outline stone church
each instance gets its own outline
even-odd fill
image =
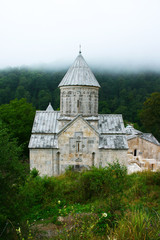
[[[70,166],[78,170],[85,168],[89,169],[92,166],[100,167],[99,166],[105,167],[107,164],[117,160],[121,163],[127,165],[127,156],[128,146],[124,124],[121,114],[98,114],[98,97],[100,85],[99,84],[80,52],[78,56],[63,78],[58,87],[60,88],[60,111],[54,111],[50,103],[45,111],[36,111],[35,119],[33,124],[32,133],[29,144],[30,156],[30,169],[36,168],[39,171],[41,176],[46,175],[50,176],[54,175],[58,175],[62,173]]]

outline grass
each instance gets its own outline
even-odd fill
[[[130,240],[160,240],[160,172],[147,172],[135,173],[131,175],[127,175],[126,169],[117,162],[107,167],[98,169],[94,168],[89,171],[80,172],[80,173],[69,170],[63,175],[56,177],[47,177],[41,178],[34,171],[27,179],[25,185],[20,187],[20,192],[21,204],[23,204],[24,212],[22,227],[28,219],[30,225],[28,229],[32,230],[32,239],[82,239],[86,239]],[[42,226],[47,229],[50,225],[50,236],[41,234]],[[21,239],[30,239],[22,228]],[[37,231],[39,232],[41,238],[38,238]]]

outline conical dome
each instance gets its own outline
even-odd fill
[[[89,86],[100,87],[100,86],[94,75],[81,54],[81,52],[76,59],[73,64],[69,69],[63,78],[59,85],[59,87],[64,86]]]
[[[53,107],[52,106],[50,102],[46,110],[47,111],[54,111]]]

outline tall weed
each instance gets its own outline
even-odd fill
[[[132,210],[127,212],[123,218],[119,221],[117,223],[118,227],[116,229],[114,233],[115,238],[118,240],[156,240],[160,239],[160,218],[159,216],[154,214],[154,215],[149,214],[145,209],[141,208],[142,209],[133,208]]]

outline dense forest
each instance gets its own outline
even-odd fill
[[[116,74],[101,72],[94,72],[97,79],[101,86],[99,96],[99,113],[122,113],[125,120],[132,122],[138,122],[139,118],[137,114],[141,109],[144,102],[149,95],[154,92],[160,92],[160,74],[156,73],[147,72],[141,73],[124,73]],[[62,79],[66,71],[52,72],[24,69],[13,68],[13,69],[0,70],[0,105],[8,103],[15,98],[19,99],[26,98],[28,102],[32,103],[35,108],[41,110],[45,110],[49,102],[51,102],[54,109],[57,110],[59,107],[59,101],[60,99],[58,85]]]

